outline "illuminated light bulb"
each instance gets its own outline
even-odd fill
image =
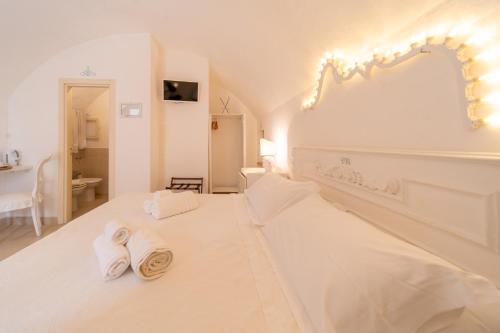
[[[342,51],[338,50],[334,50],[332,53],[334,58],[339,59],[345,58],[344,57],[344,53]]]
[[[427,43],[435,45],[443,43],[445,39],[446,35],[446,27],[443,25],[438,25],[440,26],[436,26],[430,30],[428,34],[426,39]]]
[[[384,60],[384,56],[383,51],[382,53],[379,49],[375,49],[373,52],[373,59],[377,61],[378,62],[382,62]]]
[[[483,119],[484,123],[494,127],[500,127],[500,112],[496,112]]]
[[[446,37],[444,41],[444,45],[446,46],[450,49],[455,50],[465,46],[465,45],[462,38],[452,37]]]
[[[369,62],[373,61],[374,58],[372,54],[368,54],[366,55],[361,58],[361,62],[365,64],[369,63]]]
[[[480,96],[487,96],[493,93],[500,91],[500,85],[497,83],[490,83],[478,80],[476,80],[466,85],[465,92],[466,98],[470,101],[478,101]]]
[[[478,55],[473,58],[476,60],[484,61],[488,62],[496,60],[499,58],[500,58],[500,47],[495,47],[486,50],[482,52]]]
[[[480,30],[480,31],[476,33],[465,42],[465,44],[469,45],[478,46],[484,45],[492,39],[493,33],[489,30]]]
[[[485,103],[493,105],[500,105],[500,93],[493,93],[481,99],[482,102]]]
[[[324,57],[323,57],[326,61],[327,62],[331,62],[333,59],[333,54],[330,52],[325,52]]]
[[[392,50],[392,51],[396,57],[404,55],[411,51],[411,46],[408,44],[401,44]]]
[[[410,44],[411,48],[415,49],[421,47],[423,47],[426,43],[428,38],[426,34],[420,34],[415,36],[410,39]]]
[[[322,76],[322,71],[318,71],[320,72],[317,72],[315,77],[315,81],[318,82],[321,80]]]
[[[463,77],[467,80],[472,80],[480,77],[488,73],[489,72],[489,68],[485,63],[479,62],[467,62],[462,65],[462,69]]]
[[[477,84],[474,82],[467,85],[466,84],[465,92],[466,98],[470,101],[477,100],[477,96],[476,92],[477,88]]]
[[[395,60],[395,56],[392,52],[388,52],[384,54],[382,61],[385,65],[386,64],[393,62]]]
[[[500,70],[496,70],[480,77],[479,79],[480,81],[484,81],[490,83],[500,83]]]
[[[479,104],[477,103],[469,103],[468,107],[467,108],[467,113],[468,117],[472,120],[475,120],[480,119],[480,118],[476,116],[476,114]]]
[[[471,34],[472,28],[472,23],[470,22],[465,22],[452,28],[448,34],[449,37],[463,37]]]
[[[460,62],[465,62],[473,60],[476,53],[475,48],[470,46],[466,46],[468,47],[463,47],[458,50],[456,54],[457,58]]]

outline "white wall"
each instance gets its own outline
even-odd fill
[[[208,59],[192,54],[169,49],[164,52],[162,71],[162,79],[185,81],[197,81],[199,85],[199,101],[195,103],[178,103],[162,101],[163,109],[160,113],[160,125],[159,129],[160,145],[160,184],[169,185],[171,176],[184,177],[204,177],[205,181],[204,190],[208,187],[208,139],[209,117],[209,66]]]
[[[0,152],[4,151],[7,147],[7,126],[8,122],[7,115],[8,115],[6,106],[2,104],[2,102],[0,99]]]
[[[151,58],[151,38],[149,34],[130,34],[113,36],[88,42],[66,50],[52,58],[32,72],[17,88],[10,98],[8,107],[9,125],[9,147],[21,150],[24,164],[34,165],[39,159],[48,154],[54,154],[55,159],[46,166],[44,192],[46,197],[45,208],[45,216],[56,216],[57,212],[58,188],[57,184],[59,137],[58,131],[59,117],[59,79],[64,78],[81,78],[80,73],[89,65],[96,74],[95,79],[113,79],[116,84],[116,105],[114,121],[116,125],[115,146],[115,191],[116,195],[131,191],[148,191],[150,187],[150,173],[143,170],[150,170],[150,160]],[[119,105],[126,102],[138,102],[143,104],[143,117],[123,119],[119,117]],[[9,186],[8,191],[25,191],[31,189],[33,173],[16,176],[16,181]]]
[[[151,190],[154,191],[164,189],[165,185],[161,182],[163,181],[160,176],[161,159],[161,151],[162,145],[160,144],[163,137],[163,131],[160,131],[162,126],[163,100],[163,53],[160,45],[153,37],[151,48],[151,134],[151,186]]]
[[[257,166],[259,155],[260,123],[259,120],[251,110],[235,95],[230,90],[225,87],[212,75],[210,85],[210,114],[221,114],[223,110],[223,106],[220,100],[221,97],[226,102],[228,97],[230,98],[229,107],[230,114],[245,114],[245,160],[246,164],[245,167],[253,167]]]

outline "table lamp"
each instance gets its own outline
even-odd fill
[[[276,148],[274,142],[261,138],[260,141],[260,156],[262,156],[263,160],[263,165],[267,173],[268,172],[273,172],[274,157],[276,154]]]

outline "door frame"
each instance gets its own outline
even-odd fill
[[[212,165],[212,130],[211,125],[213,120],[218,118],[234,119],[240,119],[242,128],[242,166],[245,167],[246,165],[247,154],[246,147],[247,147],[246,140],[246,115],[243,113],[233,114],[210,114],[209,121],[209,166],[208,193],[212,193],[213,188],[212,178],[213,180],[212,173],[213,168]]]
[[[103,79],[68,79],[64,78],[59,80],[59,130],[59,157],[58,180],[59,197],[58,218],[58,223],[63,224],[69,221],[71,217],[71,211],[68,211],[68,201],[71,188],[71,182],[72,176],[68,171],[68,154],[71,154],[68,142],[67,113],[66,107],[67,97],[66,93],[68,88],[79,87],[92,87],[107,88],[109,95],[108,125],[109,159],[108,176],[109,180],[108,187],[109,199],[113,198],[115,194],[115,129],[116,119],[114,110],[116,106],[115,97],[115,81]]]

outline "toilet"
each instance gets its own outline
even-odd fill
[[[74,212],[79,209],[78,208],[78,199],[87,189],[88,185],[80,180],[81,179],[73,179],[72,182],[72,212]]]
[[[80,178],[79,181],[80,181],[85,184],[86,184],[84,199],[86,202],[90,202],[95,200],[95,188],[102,182],[102,178]]]

